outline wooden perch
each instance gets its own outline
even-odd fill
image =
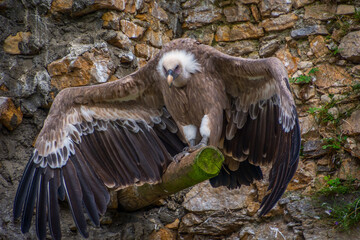
[[[119,206],[128,211],[134,211],[150,205],[156,201],[179,191],[216,176],[219,174],[224,157],[220,151],[213,147],[204,147],[182,158],[179,163],[172,162],[167,169],[162,178],[162,182],[157,184],[146,184],[139,186],[134,186],[123,189],[118,192],[118,202]]]

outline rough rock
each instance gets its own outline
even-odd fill
[[[344,120],[341,126],[341,130],[343,134],[352,136],[353,135],[359,135],[360,133],[360,120],[359,122],[360,116],[360,110],[357,110],[353,112],[350,117]]]
[[[315,135],[318,127],[315,119],[314,116],[310,115],[302,117],[299,117],[299,121],[301,133],[302,136],[313,135]]]
[[[148,239],[151,240],[175,240],[176,238],[176,234],[170,230],[166,228],[161,228],[157,231],[153,231],[155,232],[151,233]]]
[[[293,6],[296,8],[300,8],[306,5],[313,3],[315,0],[294,0],[293,2]]]
[[[265,43],[266,44],[261,45],[259,51],[259,55],[262,57],[269,57],[271,56],[279,49],[280,45],[279,43],[280,41],[276,39],[274,39],[270,41]]]
[[[216,188],[212,188],[208,180],[195,186],[186,194],[183,205],[186,210],[193,212],[214,211],[227,210],[233,210],[240,209],[245,207],[246,196],[250,188],[245,186],[238,189],[230,190],[225,187],[220,187]]]
[[[180,221],[178,218],[173,222],[168,224],[165,226],[165,227],[169,229],[178,229]]]
[[[102,15],[103,27],[104,28],[116,30],[120,30],[120,20],[122,16],[118,13],[113,11],[109,11],[111,12],[107,12]]]
[[[343,180],[348,180],[350,176],[351,177],[355,177],[359,176],[360,172],[360,166],[359,161],[355,159],[350,157],[350,158],[346,156],[342,156],[341,159],[341,164],[340,169],[337,175],[337,177]]]
[[[151,11],[151,15],[159,20],[163,22],[168,22],[169,18],[168,15],[164,9],[160,7],[158,3],[155,0],[152,5]]]
[[[330,52],[326,45],[324,37],[320,36],[316,36],[310,43],[310,47],[316,57],[318,58],[322,57],[326,55]]]
[[[292,6],[292,1],[290,0],[262,0],[259,7],[260,9],[261,15],[264,17],[273,16],[271,17],[276,17],[282,14],[288,13],[290,10]]]
[[[230,55],[237,56],[242,56],[250,53],[256,51],[257,42],[250,40],[241,40],[243,41],[239,41],[230,43],[219,43],[219,44],[215,46],[215,48],[221,51]]]
[[[340,49],[340,55],[344,58],[351,61],[356,63],[360,63],[360,31],[354,31],[356,32],[351,32],[348,34],[342,39],[338,48]]]
[[[180,224],[179,231],[180,233],[208,235],[213,236],[219,236],[230,233],[241,228],[243,224],[251,218],[244,213],[236,211],[225,212],[223,211],[214,211],[210,216],[202,215],[198,215],[193,213],[189,213],[184,216]]]
[[[0,124],[1,124],[11,131],[15,129],[22,122],[23,116],[22,111],[21,113],[20,107],[16,107],[11,99],[7,97],[0,97]]]
[[[310,26],[293,30],[291,32],[291,37],[295,39],[298,39],[307,37],[311,35],[327,35],[329,34],[325,26],[323,25],[312,25],[314,26]]]
[[[257,26],[250,23],[244,23],[242,24],[237,24],[232,26],[234,27],[231,28],[227,26],[219,26],[217,29],[215,36],[215,40],[218,41],[233,41],[246,39],[250,39],[259,38],[262,36],[264,36],[264,32],[262,28]]]
[[[305,6],[305,13],[304,18],[307,19],[326,20],[327,20],[335,18],[336,6],[336,5],[321,4],[319,5],[315,5]]]
[[[219,26],[217,29],[215,36],[215,40],[219,42],[220,41],[230,41],[230,32],[231,30],[229,26],[225,25],[223,26]]]
[[[146,58],[144,59],[148,60],[152,57],[159,52],[159,49],[155,48],[145,44],[136,44],[135,47],[135,54],[137,57]]]
[[[259,10],[257,6],[258,5],[252,4],[250,7],[252,15],[253,16],[255,21],[258,22],[261,20],[261,15]]]
[[[344,68],[326,63],[317,66],[318,69],[319,70],[315,72],[316,79],[315,83],[317,87],[322,88],[327,88],[335,86],[345,86],[350,84],[351,82],[351,76],[346,72]]]
[[[297,69],[297,65],[299,61],[299,58],[296,57],[291,54],[288,48],[284,48],[279,50],[275,53],[275,56],[279,58],[282,61],[286,68],[289,74],[290,75],[296,71]]]
[[[227,22],[232,22],[249,21],[250,19],[250,12],[249,8],[239,3],[238,3],[234,6],[232,6],[224,8],[224,13]]]
[[[359,159],[360,159],[360,139],[357,135],[356,137],[348,137],[346,140],[346,144],[345,142],[344,146],[346,150],[346,151],[350,152],[351,156],[355,157]]]
[[[51,13],[55,14],[60,13],[70,13],[74,16],[82,16],[98,10],[105,9],[110,9],[119,11],[123,11],[126,13],[135,13],[135,11],[140,9],[143,5],[143,1],[129,0],[131,1],[121,0],[86,0],[80,1],[68,0],[62,1],[64,0],[56,0],[52,2],[51,9]]]
[[[11,36],[11,35],[6,38],[4,42],[3,48],[6,53],[13,54],[21,54],[21,52],[19,48],[19,44],[23,42],[29,42],[29,37],[30,39],[31,33],[29,32],[18,32],[15,36]]]
[[[230,31],[230,41],[240,40],[247,39],[251,39],[258,38],[264,36],[264,32],[262,28],[257,26],[250,23],[242,23],[244,24],[240,24],[234,25]]]
[[[300,160],[299,162],[298,169],[295,174],[288,186],[287,191],[294,191],[302,189],[306,189],[311,183],[314,178],[315,180],[316,174],[316,166],[315,162],[311,161],[304,162]]]
[[[246,4],[257,4],[261,1],[259,0],[239,0],[241,3]]]
[[[293,87],[293,91],[295,95],[298,99],[300,99],[304,101],[308,101],[309,99],[314,98],[316,94],[316,90],[314,86],[312,85],[306,84],[301,85],[297,85]]]
[[[350,71],[353,75],[360,75],[360,65],[355,65],[357,66],[352,67]]]
[[[261,22],[261,26],[266,30],[264,31],[277,31],[286,29],[291,28],[293,27],[298,18],[295,14],[291,13],[290,14],[282,15],[278,16],[280,17],[274,18],[266,19]]]
[[[305,69],[313,67],[313,63],[310,61],[301,61],[300,63],[299,61],[298,68],[299,69]]]
[[[208,44],[206,45],[211,45],[214,39],[215,35],[213,31],[211,29],[205,28],[206,29],[196,30],[192,30],[186,31],[182,37],[187,38],[191,38],[195,39],[201,43]]]
[[[53,13],[57,12],[62,13],[66,13],[71,11],[73,3],[73,0],[53,0],[51,4],[51,12]]]
[[[310,141],[306,141],[303,145],[303,153],[305,157],[317,158],[322,156],[329,152],[327,150],[322,148],[323,144],[324,143],[320,140],[308,140]]]
[[[146,29],[132,22],[125,20],[121,20],[120,23],[122,32],[126,35],[131,39],[137,39],[141,37],[144,33]]]
[[[170,39],[167,35],[160,32],[156,32],[151,29],[148,29],[145,34],[144,36],[144,40],[148,42],[153,46],[159,48],[160,48],[165,44],[170,41]]]
[[[353,5],[344,5],[342,4],[337,6],[336,14],[339,15],[343,15],[354,14],[355,12],[355,6]]]
[[[334,29],[331,35],[331,38],[337,42],[338,42],[343,38],[346,33],[341,29]]]
[[[183,27],[193,29],[197,27],[201,26],[218,21],[222,18],[222,9],[221,9],[209,4],[204,4],[189,11],[187,16],[184,20],[184,22]]]
[[[109,31],[108,33],[107,31],[107,36],[104,36],[104,38],[108,43],[117,47],[125,50],[129,50],[132,45],[132,43],[130,39],[123,33],[120,31],[112,31],[114,32]]]
[[[49,73],[51,77],[51,84],[59,90],[65,88],[70,87],[87,85],[91,83],[102,82],[106,82],[110,77],[113,72],[114,68],[112,61],[108,52],[107,48],[103,48],[99,49],[93,47],[90,51],[84,52],[80,55],[75,57],[70,55],[63,58],[55,61],[49,64],[47,68]]]

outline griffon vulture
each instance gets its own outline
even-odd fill
[[[84,214],[84,209],[94,224],[99,226],[99,216],[105,213],[110,198],[107,188],[120,189],[130,185],[159,182],[163,173],[175,155],[181,153],[186,146],[191,150],[206,145],[212,145],[221,148],[226,158],[219,175],[210,180],[213,187],[226,186],[231,189],[263,178],[259,165],[272,164],[269,179],[268,195],[262,200],[260,216],[268,213],[282,195],[297,169],[300,145],[300,134],[297,114],[288,81],[288,76],[283,64],[277,58],[255,59],[244,59],[227,55],[191,39],[179,39],[166,44],[156,56],[136,72],[116,81],[98,85],[64,89],[57,95],[36,141],[34,150],[27,165],[18,188],[14,204],[14,219],[19,218],[22,214],[21,229],[25,234],[30,228],[34,208],[36,205],[36,231],[39,239],[45,239],[47,222],[53,239],[61,239],[58,199],[64,200],[66,195],[77,228],[84,237],[88,236]]]

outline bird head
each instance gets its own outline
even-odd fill
[[[170,88],[173,86],[178,88],[183,87],[187,84],[190,78],[191,74],[192,74],[200,70],[200,66],[195,59],[193,54],[180,50],[174,50],[164,54],[160,60],[158,65],[158,69],[157,69],[160,74],[167,82]]]

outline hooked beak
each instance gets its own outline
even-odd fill
[[[167,77],[167,81],[170,89],[172,87],[173,83],[174,75],[172,74],[174,74],[172,70],[168,70],[170,71],[167,71],[166,75]]]

